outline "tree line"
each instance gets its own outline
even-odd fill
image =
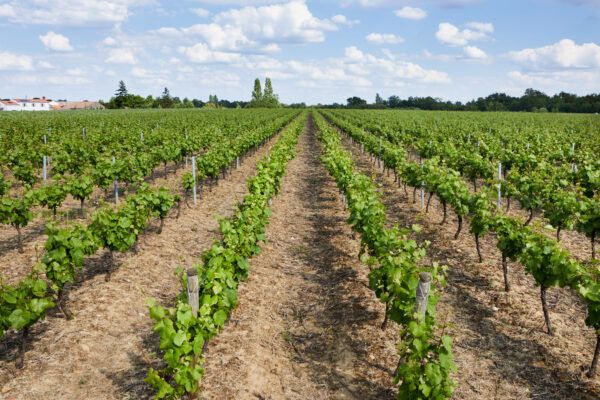
[[[345,104],[336,103],[330,104],[319,104],[314,107],[321,108],[395,109],[410,109],[452,111],[484,111],[545,112],[580,113],[600,113],[600,93],[581,96],[564,92],[550,96],[538,90],[528,88],[521,97],[514,97],[504,93],[496,93],[464,103],[447,101],[429,96],[425,97],[409,97],[403,100],[398,96],[394,95],[385,100],[377,93],[373,103],[356,96],[348,98]],[[126,108],[274,108],[278,107],[301,108],[308,108],[304,102],[285,105],[280,103],[278,95],[274,93],[272,81],[266,77],[263,90],[260,79],[255,79],[250,101],[233,101],[218,99],[217,95],[211,94],[207,102],[197,99],[180,98],[170,94],[168,88],[164,88],[161,96],[155,97],[150,95],[146,97],[135,94],[129,93],[124,82],[120,81],[115,95],[107,102],[100,101],[107,108],[115,109]]]
[[[397,96],[392,96],[385,100],[377,93],[374,103],[369,104],[366,100],[356,96],[348,98],[346,104],[340,104],[324,105],[324,107],[333,108],[413,109],[430,110],[461,111],[504,111],[527,112],[551,112],[574,113],[600,113],[600,93],[581,96],[564,92],[550,96],[538,90],[528,88],[521,97],[515,97],[502,93],[495,93],[488,96],[472,100],[466,103],[445,101],[439,98],[427,97],[410,97],[403,99]]]
[[[277,94],[274,93],[271,78],[266,78],[264,92],[263,92],[260,81],[257,77],[255,83],[251,101],[237,101],[219,100],[217,95],[210,94],[207,102],[197,99],[182,98],[175,96],[171,96],[169,89],[165,87],[161,95],[157,97],[150,95],[145,97],[135,94],[129,92],[123,79],[119,82],[117,92],[107,101],[100,101],[106,108],[111,109],[158,108],[242,108],[250,107],[255,108],[273,108],[281,106]],[[303,103],[302,106],[306,107]]]

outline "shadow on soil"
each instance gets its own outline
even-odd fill
[[[324,312],[320,315],[313,318],[317,325],[314,329],[292,329],[289,340],[296,353],[296,358],[309,366],[311,379],[319,386],[325,385],[330,391],[343,393],[344,397],[358,399],[392,399],[396,396],[391,381],[388,387],[381,386],[375,381],[344,372],[344,369],[363,371],[375,368],[391,375],[391,368],[369,361],[368,343],[357,339],[352,333],[360,330],[364,326],[378,326],[381,322],[378,315],[364,307],[364,298],[360,290],[353,290],[352,286],[361,285],[357,281],[356,272],[346,264],[352,256],[345,250],[337,247],[333,239],[340,234],[338,227],[347,223],[344,217],[332,216],[318,211],[340,206],[337,200],[323,190],[329,177],[320,164],[317,156],[320,151],[316,140],[312,118],[309,118],[308,151],[312,155],[308,160],[308,174],[303,176],[301,199],[307,209],[316,209],[315,213],[309,216],[315,234],[303,239],[305,243],[313,243],[309,247],[294,253],[308,265],[312,265],[315,273],[305,274],[304,279],[314,282],[314,294],[307,294],[306,298],[325,299]],[[311,304],[298,304],[295,308],[293,317],[302,324],[302,315],[315,313],[314,308]]]
[[[585,383],[566,369],[561,367],[562,362],[547,351],[545,346],[533,340],[525,340],[508,336],[498,330],[490,318],[492,314],[491,309],[460,287],[475,287],[483,291],[494,291],[486,279],[467,273],[471,270],[475,270],[475,256],[467,257],[439,238],[439,224],[424,224],[417,240],[422,241],[427,240],[431,242],[428,253],[438,260],[454,260],[458,259],[472,265],[462,266],[450,266],[447,277],[448,285],[456,289],[444,295],[455,309],[461,310],[460,321],[472,332],[471,339],[455,344],[474,354],[486,354],[493,362],[492,368],[484,373],[493,376],[499,376],[507,382],[517,381],[521,384],[528,386],[532,397],[551,400],[572,399],[599,399],[600,393],[590,393]],[[382,185],[383,198],[389,219],[396,220],[402,225],[408,226],[416,222],[416,212],[407,207],[407,202],[412,202],[412,188],[408,189],[409,194],[408,199],[402,188],[391,179],[386,179],[381,172],[370,163],[367,155],[361,155],[359,150],[350,144],[349,140],[344,140],[346,148],[352,151],[358,168],[364,173],[375,176],[377,181]],[[545,365],[551,367],[536,366],[536,362],[541,358],[545,360]],[[455,221],[449,209],[448,223],[455,225]],[[461,235],[468,234],[468,222],[463,228]]]

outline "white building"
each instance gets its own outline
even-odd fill
[[[39,98],[23,99],[4,100],[0,101],[0,110],[5,111],[48,111],[52,110],[50,102],[44,97]]]
[[[0,100],[0,111],[21,111],[21,105],[13,100],[5,99],[4,100]]]

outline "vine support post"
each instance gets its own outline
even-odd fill
[[[240,159],[239,154],[236,158],[236,169],[239,169],[240,165]]]
[[[595,244],[596,233],[594,230],[591,235],[591,245],[592,259],[593,261],[596,257]]]
[[[508,263],[507,258],[508,257],[503,254],[501,263],[502,263],[503,274],[505,286],[505,291],[508,292],[510,291],[510,285],[508,279]]]
[[[417,316],[419,322],[423,321],[425,318],[427,307],[429,294],[431,286],[431,275],[427,273],[423,272],[419,276],[419,283],[416,291],[416,295],[414,307],[414,312]]]
[[[82,129],[82,138],[85,142],[87,140],[86,129],[84,126]]]
[[[379,143],[378,154],[377,159],[378,167],[381,167],[381,156],[382,144],[382,140],[380,136],[379,138]]]
[[[114,188],[115,200],[115,204],[118,204],[119,200],[119,194],[118,181],[116,178],[114,181]],[[116,162],[115,156],[113,156],[112,159],[112,164],[114,165]]]
[[[191,307],[193,316],[197,318],[199,307],[199,283],[197,271],[194,267],[187,270],[187,295],[188,303]]]
[[[47,156],[43,156],[43,180],[45,184],[47,180]]]
[[[500,161],[498,164],[498,181],[497,194],[498,192],[497,199],[497,205],[498,211],[501,207],[501,191],[502,171],[502,164]]]
[[[193,186],[193,197],[194,205],[197,205],[197,182],[196,163],[196,157],[192,155],[192,166]]]
[[[421,181],[420,196],[420,202],[421,210],[423,210],[425,206],[424,201],[424,181]],[[421,158],[420,162],[421,170],[423,170],[423,161]]]

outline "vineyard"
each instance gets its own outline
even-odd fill
[[[592,115],[488,114],[377,110],[339,110],[244,109],[238,110],[160,110],[0,114],[0,399],[64,398],[141,399],[524,399],[600,399],[600,266],[597,245],[600,227],[600,118]]]

